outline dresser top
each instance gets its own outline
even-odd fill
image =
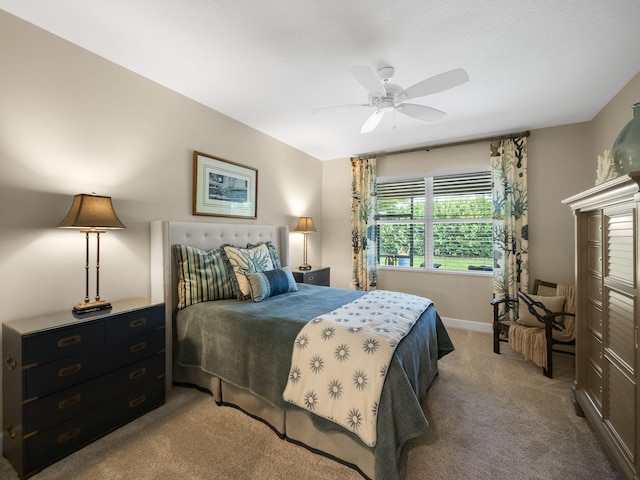
[[[82,314],[73,314],[70,307],[67,311],[53,313],[30,318],[19,319],[3,323],[5,327],[10,328],[23,335],[33,332],[39,332],[50,329],[77,324],[110,316],[116,314],[121,314],[149,307],[155,305],[163,305],[160,303],[152,303],[149,298],[138,297],[112,302],[111,308]]]

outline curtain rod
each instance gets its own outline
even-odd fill
[[[446,143],[400,150],[386,152],[382,151],[381,152],[359,155],[350,157],[353,159],[376,155],[387,156],[424,151],[428,151],[439,148],[459,146],[477,143],[499,141],[505,139],[517,138],[530,136],[530,131],[527,131],[496,136],[492,137],[488,137],[455,142]]]

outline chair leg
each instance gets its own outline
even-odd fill
[[[553,378],[552,375],[552,355],[550,351],[548,351],[547,354],[547,368],[544,368],[543,371],[544,376],[548,377],[549,378]]]
[[[544,375],[549,378],[552,378],[553,362],[553,353],[552,346],[553,348],[552,329],[551,318],[546,318],[545,321],[546,353],[546,361],[547,367],[543,369]]]
[[[494,303],[493,306],[493,350],[495,354],[500,354],[500,334],[501,328],[499,321],[499,312],[498,305]]]

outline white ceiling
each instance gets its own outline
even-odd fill
[[[475,138],[591,120],[640,69],[640,0],[270,0],[0,0],[2,9],[322,160]],[[471,81],[450,90],[411,101],[446,111],[448,115],[438,123],[428,124],[400,114],[386,114],[378,128],[369,134],[358,133],[362,124],[373,111],[368,107],[312,113],[313,109],[326,106],[367,102],[367,92],[348,72],[353,65],[368,65],[375,69],[391,64],[397,71],[392,81],[406,88],[430,76],[459,67],[466,69]]]

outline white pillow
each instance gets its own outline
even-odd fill
[[[255,273],[275,269],[267,244],[261,244],[251,248],[243,248],[227,245],[223,246],[224,257],[228,263],[229,271],[234,273],[230,275],[238,300],[244,300],[251,298],[251,292],[249,283],[246,277],[246,273]]]

